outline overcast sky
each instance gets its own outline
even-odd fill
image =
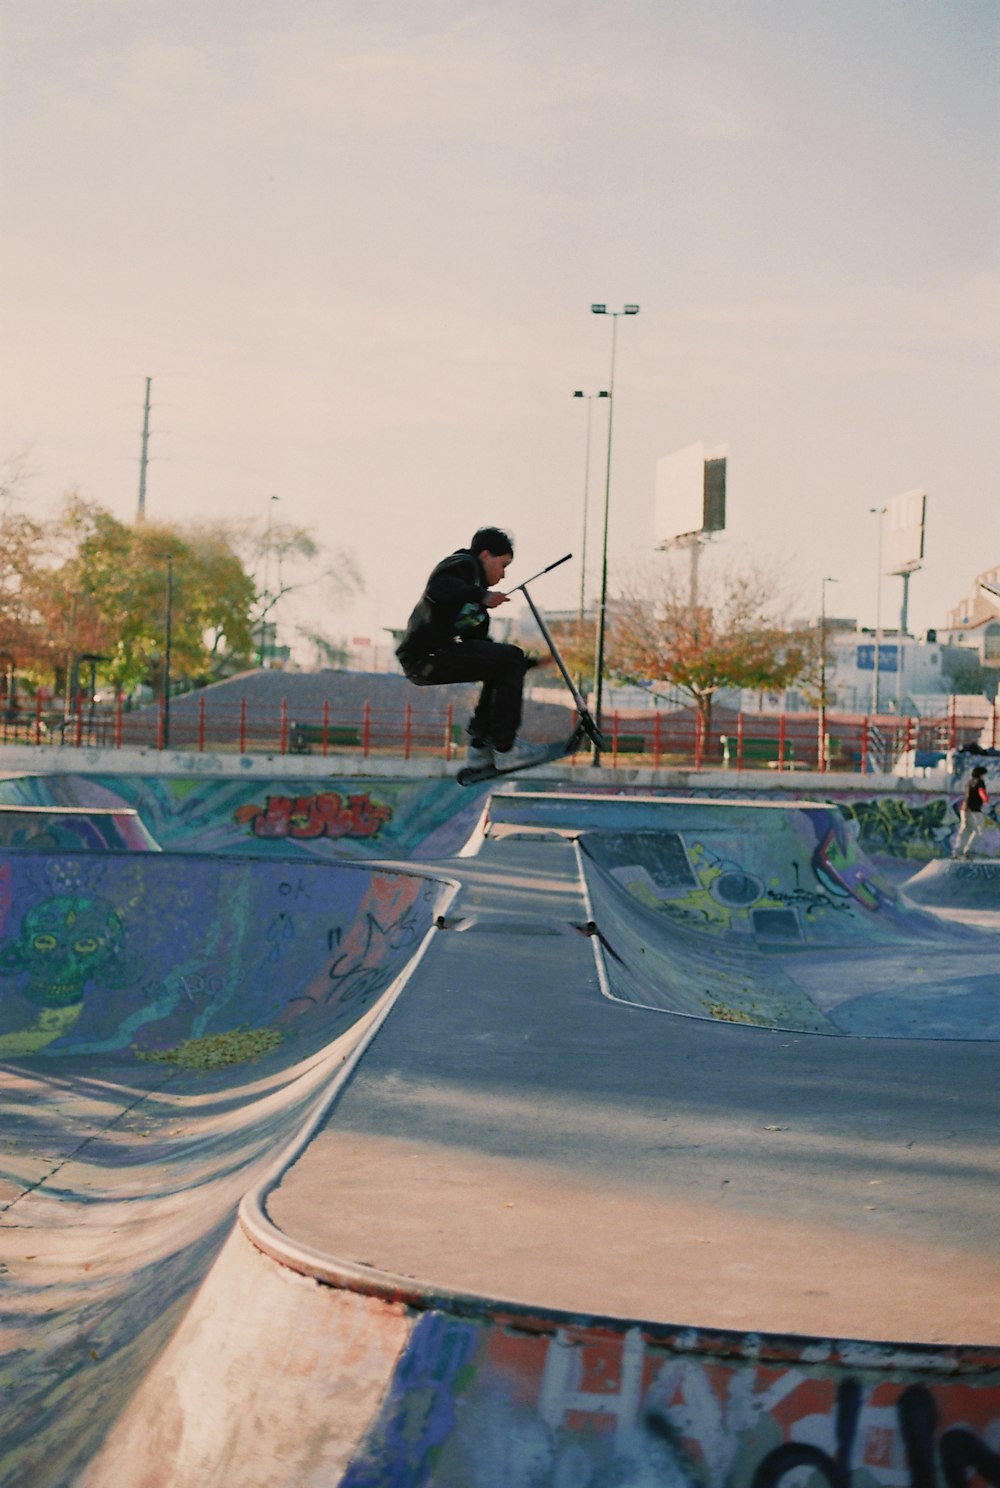
[[[136,512],[144,378],[154,377],[147,516],[184,522],[220,517],[266,522],[268,507],[354,555],[368,588],[356,612],[315,618],[349,636],[404,622],[430,566],[485,521],[510,526],[517,540],[516,579],[582,543],[586,410],[593,409],[590,557],[598,557],[606,448],[605,406],[572,398],[608,386],[612,321],[590,314],[591,302],[642,307],[618,324],[610,535],[611,574],[653,550],[656,459],[697,440],[729,448],[729,553],[779,553],[795,568],[803,613],[817,614],[825,575],[828,610],[874,624],[877,563],[873,507],[912,487],[928,490],[927,564],[911,583],[911,629],[940,625],[979,571],[1000,561],[1000,232],[1000,4],[992,0],[109,0],[1,0],[3,89],[2,461],[26,452],[31,505],[48,509],[73,487],[127,519]],[[577,602],[577,560],[532,591],[543,608]],[[882,620],[898,611],[900,580],[887,579]]]

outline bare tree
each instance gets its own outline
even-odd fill
[[[704,731],[709,729],[714,696],[722,687],[780,691],[810,668],[815,647],[815,633],[788,621],[787,581],[783,565],[745,561],[712,562],[702,574],[694,604],[687,569],[673,554],[666,554],[654,564],[632,573],[619,587],[611,607],[609,669],[622,680],[647,683],[666,682],[688,696],[696,706]]]
[[[364,581],[353,557],[344,550],[329,551],[322,548],[308,529],[269,519],[266,523],[248,524],[240,528],[226,527],[225,534],[232,547],[241,555],[247,568],[254,576],[257,591],[252,626],[254,633],[261,637],[261,650],[266,627],[278,603],[288,596],[308,597],[319,610],[345,605],[364,591]],[[296,631],[301,633],[315,646],[320,643],[333,655],[342,656],[342,649],[314,628],[295,626]]]

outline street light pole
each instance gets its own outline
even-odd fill
[[[167,577],[165,635],[163,710],[163,748],[168,749],[170,745],[170,698],[171,676],[172,624],[173,600],[173,555],[167,555]]]
[[[876,514],[878,519],[877,562],[876,621],[876,633],[872,695],[870,708],[871,714],[878,715],[879,707],[880,658],[882,636],[881,621],[882,540],[883,536],[883,520],[886,510],[886,506],[869,508],[870,514]]]
[[[585,398],[587,402],[586,444],[585,463],[583,509],[583,530],[582,535],[579,621],[582,632],[585,610],[585,598],[587,555],[589,495],[590,482],[592,402],[596,398],[609,398],[608,390],[601,390],[594,394],[585,394],[581,389],[573,393],[574,398]]]
[[[638,304],[626,304],[621,311],[608,311],[606,304],[591,304],[591,311],[597,315],[610,315],[612,319],[611,359],[608,387],[608,428],[600,596],[598,613],[595,666],[595,700],[594,715],[599,731],[602,725],[603,678],[606,626],[608,543],[612,453],[615,360],[618,317],[625,315],[637,315],[640,308]],[[592,761],[596,768],[600,763],[600,750],[595,744]]]

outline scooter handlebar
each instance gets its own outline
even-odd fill
[[[572,553],[568,553],[547,566],[526,580],[515,586],[510,590],[505,592],[509,595],[524,589],[527,584],[549,572],[572,558]]]

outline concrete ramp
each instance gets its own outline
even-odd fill
[[[937,860],[928,864],[907,882],[903,891],[906,899],[923,908],[933,911],[958,911],[965,922],[1000,928],[1000,860],[983,858],[968,860]]]
[[[116,850],[155,852],[160,848],[134,809],[122,807],[103,808],[24,806],[0,806],[0,848],[12,848],[20,852],[53,852],[63,850],[111,851]]]
[[[350,865],[189,857],[177,854],[1,854],[0,862],[0,1057],[30,1055],[147,1064],[173,1060],[197,1069],[199,1042],[211,1058],[211,1042],[252,1027],[269,1048],[317,1049],[356,1016],[358,962],[368,973],[367,1001],[393,977],[432,920],[441,885],[420,876]]]
[[[747,803],[688,803],[664,810],[656,828],[589,831],[581,837],[588,860],[628,891],[630,896],[676,926],[725,941],[740,951],[872,944],[891,938],[941,935],[938,923],[900,902],[896,892],[862,853],[843,816],[834,808],[815,805],[765,806]]]
[[[586,831],[579,840],[594,922],[601,939],[607,994],[619,1001],[670,1012],[801,1031],[904,1038],[1000,1039],[1000,1008],[996,939],[980,929],[947,923],[902,898],[865,858],[841,814],[827,806],[677,802],[659,806],[660,826],[640,831]]]
[[[590,940],[573,930],[584,908],[573,849],[562,840],[499,838],[463,866],[454,912],[333,1108],[241,1202],[239,1223],[184,1319],[82,1479],[82,1488],[227,1488],[403,1488],[773,1488],[790,1483],[985,1488],[1000,1470],[1000,1357],[982,1304],[995,1276],[988,1208],[995,1169],[990,1051],[795,1038],[618,1006],[596,995]],[[933,1175],[947,1164],[952,1229],[938,1205]],[[956,1200],[959,1167],[981,1176],[975,1193]],[[948,1086],[939,1119],[932,1111],[934,1078]],[[957,1109],[952,1084],[958,1075],[966,1086]],[[979,1138],[956,1145],[964,1122]]]
[[[199,858],[167,853],[0,853],[0,1210],[0,1330],[0,1480],[6,1488],[67,1488],[81,1470],[168,1338],[224,1241],[241,1197],[297,1131],[324,1107],[390,1009],[455,890],[446,880],[359,864]]]
[[[403,1488],[699,1488],[703,1485],[772,1488],[783,1482],[867,1483],[879,1488],[935,1483],[937,1462],[948,1463],[947,1484],[1000,1482],[1000,1458],[994,1449],[1000,1358],[996,1350],[866,1344],[660,1326],[616,1318],[584,1318],[420,1289],[398,1277],[359,1291],[351,1278],[322,1278],[304,1257],[296,1270],[269,1259],[236,1230],[185,1321],[78,1488],[229,1488]]]
[[[382,781],[351,807],[336,782],[314,798],[195,779],[120,787],[168,848],[189,830],[199,853],[0,852],[0,1331],[0,1482],[4,1488],[783,1488],[820,1482],[844,1488],[1000,1488],[1000,1367],[995,1314],[997,1180],[996,937],[943,923],[896,896],[862,856],[841,814],[827,807],[693,801],[493,801],[494,832],[478,855],[449,860],[448,875],[333,860],[345,811],[370,831],[360,851],[385,854]],[[423,803],[398,785],[397,850],[458,851],[463,837],[433,782]],[[116,809],[107,784],[84,807]]]
[[[475,831],[485,801],[482,791],[461,791],[452,778],[337,778],[332,758],[330,774],[269,779],[265,776],[60,774],[0,779],[0,802],[15,806],[61,806],[135,810],[161,848],[193,853],[287,857],[375,858],[443,857],[460,851]]]

